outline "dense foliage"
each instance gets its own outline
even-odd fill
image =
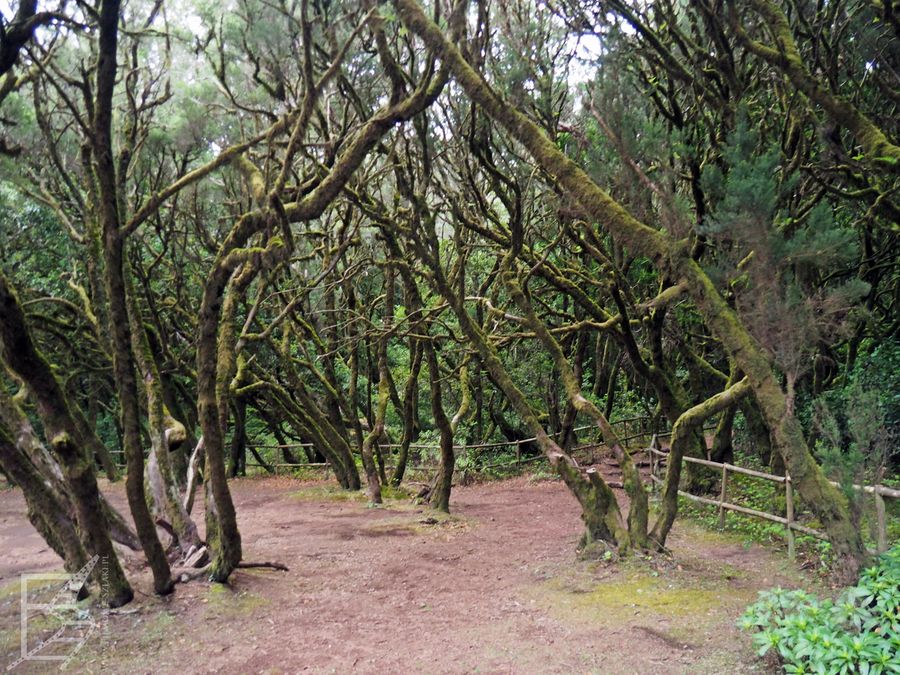
[[[802,512],[829,534],[837,574],[851,580],[866,560],[853,481],[890,481],[896,472],[900,146],[898,16],[890,3],[783,0],[535,3],[523,0],[348,2],[236,0],[172,4],[134,0],[23,2],[0,30],[0,359],[0,469],[26,491],[35,524],[70,566],[94,550],[111,551],[112,510],[101,517],[95,472],[126,477],[129,505],[159,593],[172,590],[168,547],[182,554],[206,544],[215,581],[225,581],[244,555],[227,479],[246,472],[249,456],[269,472],[275,462],[326,464],[343,489],[365,489],[374,504],[424,454],[437,471],[423,492],[435,509],[449,510],[454,470],[510,462],[515,443],[527,459],[541,455],[581,505],[586,541],[621,551],[663,549],[678,508],[678,490],[714,491],[717,478],[681,465],[684,454],[731,460],[736,437],[760,467],[791,474]],[[673,432],[658,518],[650,519],[647,481],[611,420],[638,414]],[[603,441],[618,475],[605,477],[577,448]],[[208,540],[201,542],[191,515],[195,491],[202,480]],[[457,458],[460,443],[485,448]],[[703,426],[715,425],[709,448]]]
[[[761,656],[771,652],[777,654],[787,673],[816,673],[839,674],[859,673],[869,675],[900,672],[900,546],[896,546],[880,557],[877,563],[863,571],[858,584],[844,590],[836,600],[818,598],[801,590],[774,589],[760,594],[759,601],[748,607],[741,621],[741,628],[754,633],[753,640]]]

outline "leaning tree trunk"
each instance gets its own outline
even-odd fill
[[[99,582],[101,572],[108,590],[108,605],[114,607],[124,605],[133,598],[133,592],[121,567],[110,537],[107,519],[102,507],[92,459],[76,442],[78,432],[65,395],[49,364],[37,350],[27,329],[24,315],[13,290],[4,275],[0,272],[0,355],[15,375],[25,382],[35,400],[51,449],[59,460],[75,506],[80,533],[87,553],[100,556],[106,565],[95,567],[95,577]]]
[[[73,405],[74,420],[79,429],[81,437],[86,448],[100,463],[103,467],[108,479],[112,482],[118,481],[118,470],[113,459],[111,454],[106,446],[98,437],[95,431],[95,427],[88,422],[82,411],[77,405]]]
[[[750,386],[747,378],[743,378],[723,391],[683,413],[676,422],[673,428],[666,475],[663,487],[659,515],[650,536],[661,548],[665,545],[667,537],[677,515],[678,503],[678,493],[684,456],[692,436],[705,420],[719,412],[733,407],[750,392]]]
[[[53,492],[55,497],[66,509],[71,519],[77,518],[73,499],[61,468],[38,437],[28,417],[17,401],[19,395],[11,397],[0,387],[0,422],[5,425],[13,436],[18,449],[23,452],[35,467]],[[110,536],[112,540],[136,551],[141,549],[140,543],[136,535],[119,512],[111,506],[101,492],[99,496],[101,508],[108,522]]]
[[[649,258],[658,268],[687,285],[689,295],[706,324],[738,367],[746,374],[771,433],[774,447],[783,458],[798,492],[818,517],[828,535],[837,559],[838,576],[848,581],[856,577],[860,566],[867,558],[860,532],[853,525],[847,498],[831,484],[809,451],[799,423],[793,414],[764,349],[750,334],[707,275],[682,243],[634,218],[624,207],[614,200],[554,144],[538,126],[514,106],[499,96],[467,62],[459,50],[423,11],[415,0],[392,0],[402,22],[440,55],[463,90],[493,119],[501,125],[528,150],[538,164],[560,184],[581,206],[590,219],[606,228],[618,245]]]
[[[648,498],[639,473],[628,452],[621,444],[608,420],[598,407],[583,395],[578,376],[568,362],[559,344],[535,312],[510,266],[513,261],[508,257],[501,266],[501,275],[512,298],[523,312],[526,322],[550,354],[561,377],[569,400],[574,409],[589,416],[600,430],[606,445],[613,451],[623,475],[623,486],[630,499],[630,504],[627,525],[627,539],[617,541],[620,550],[631,546],[648,548],[647,525],[649,509]],[[599,475],[589,474],[589,479],[595,495],[586,501],[600,509],[609,509],[606,493],[599,484],[602,480]],[[579,497],[584,509],[585,502]]]
[[[577,435],[575,431],[575,427],[578,411],[572,401],[567,401],[561,423],[561,429],[562,447],[570,453],[577,443]],[[587,355],[588,341],[588,335],[587,331],[580,331],[575,338],[573,373],[580,390],[583,384],[584,370],[584,361]]]
[[[78,534],[75,523],[65,505],[59,501],[46,480],[26,455],[14,443],[10,433],[0,424],[0,465],[22,490],[26,501],[28,518],[51,548],[63,559],[65,568],[68,572],[75,572],[84,566],[87,561],[87,556]]]
[[[420,249],[419,253],[432,266],[432,277],[436,287],[455,315],[463,333],[479,354],[483,367],[505,396],[535,438],[538,446],[582,506],[582,518],[586,528],[582,541],[583,546],[601,541],[610,546],[623,550],[629,546],[630,538],[613,492],[594,468],[582,473],[574,460],[556,443],[549,437],[522,391],[515,385],[499,358],[495,349],[467,311],[458,295],[450,286],[435,259],[429,261],[428,254]],[[433,249],[438,249],[434,241]]]
[[[175,533],[176,543],[183,552],[198,548],[202,544],[196,525],[185,509],[170,458],[172,448],[178,448],[187,438],[185,426],[173,418],[165,406],[161,378],[152,352],[148,335],[143,325],[133,285],[129,274],[127,281],[129,308],[134,353],[143,379],[145,397],[147,405],[148,425],[151,446],[146,469],[147,482],[153,502],[155,519],[164,518]]]
[[[307,434],[313,438],[315,448],[321,452],[331,466],[341,486],[348,490],[359,490],[361,485],[359,473],[350,448],[342,434],[333,427],[327,415],[323,414],[315,400],[292,368],[287,368],[286,372],[293,387],[293,392],[300,405],[295,407],[296,416],[305,426]]]
[[[207,502],[206,516],[207,540],[212,556],[210,579],[223,584],[242,559],[241,538],[238,530],[235,510],[227,483],[224,458],[224,432],[222,428],[217,395],[217,336],[222,299],[231,272],[244,260],[238,259],[227,260],[231,256],[225,256],[223,260],[217,259],[206,282],[200,308],[197,353],[197,379],[199,420],[203,437],[206,463],[204,474]]]

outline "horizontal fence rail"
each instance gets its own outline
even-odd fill
[[[734,465],[693,457],[683,457],[684,462],[721,470],[721,482],[719,498],[715,499],[692,494],[678,489],[678,495],[696,502],[718,507],[719,526],[724,526],[726,511],[731,511],[785,525],[785,537],[789,554],[792,558],[795,554],[794,530],[827,541],[828,537],[824,532],[796,522],[795,513],[794,493],[790,474],[781,476]],[[727,502],[728,473],[741,474],[784,485],[785,493],[785,515],[783,516]],[[853,484],[852,489],[873,495],[875,500],[877,537],[876,552],[881,553],[888,549],[886,513],[884,498],[900,499],[900,490],[881,485],[870,486]],[[651,479],[654,485],[662,485],[665,480],[658,475],[669,453],[659,449],[657,443],[653,442],[647,451],[657,460],[651,462]],[[830,481],[833,486],[840,487],[839,483]]]
[[[536,442],[536,436],[510,441],[501,441],[467,445],[454,445],[453,450],[459,456],[472,450],[495,448],[514,447],[516,451],[516,459],[508,461],[479,465],[477,471],[504,467],[521,466],[546,459],[543,454],[523,458],[521,452],[522,446]],[[625,436],[619,436],[619,441],[624,444],[632,440],[649,437],[655,434],[662,438],[668,436],[669,432],[658,432],[653,418],[645,416],[636,416],[615,420],[610,424],[622,426]],[[278,469],[284,468],[293,469],[306,467],[321,468],[327,472],[330,466],[326,463],[312,463],[304,462],[290,463],[282,462],[262,464],[247,461],[246,466],[260,468],[270,467],[277,473]],[[247,444],[257,450],[271,450],[315,447],[313,443],[288,443],[286,444]],[[407,447],[411,450],[437,450],[440,446],[436,443],[412,443]],[[437,471],[438,465],[409,465],[406,470],[412,472],[418,471],[431,472]],[[572,429],[569,433],[575,433],[591,430],[600,431],[595,425],[584,425]],[[402,447],[400,443],[379,444],[380,449],[393,449]],[[597,443],[576,446],[573,451],[597,448]],[[474,471],[466,468],[455,470],[464,474]],[[563,430],[549,435],[553,437],[563,435]],[[385,469],[394,468],[386,463]],[[632,432],[628,433],[630,427]]]
[[[796,521],[794,491],[790,474],[782,476],[731,464],[693,457],[683,457],[684,462],[718,470],[722,473],[719,498],[695,495],[679,489],[678,495],[696,502],[717,507],[720,526],[724,526],[726,512],[730,511],[784,525],[789,555],[793,557],[795,553],[795,531],[827,541],[827,535],[822,531]],[[785,491],[785,516],[727,502],[729,474],[740,474],[782,485]],[[658,429],[659,420],[646,416],[636,416],[612,421],[612,425],[622,427],[619,441],[624,444],[637,439],[652,437],[651,445],[646,450],[650,456],[650,480],[654,488],[663,484],[665,480],[660,475],[669,453],[659,449],[658,440],[672,436],[671,431]],[[515,466],[520,467],[547,458],[542,454],[523,458],[521,452],[522,446],[536,442],[536,436],[512,441],[488,442],[470,445],[454,445],[453,450],[458,455],[480,449],[516,447],[516,459],[480,465],[475,469],[465,467],[456,469],[465,476],[471,472]],[[876,552],[883,552],[888,548],[885,498],[900,499],[900,490],[882,485],[863,485],[853,484],[852,489],[873,495],[876,514],[877,545]],[[264,464],[247,462],[245,466],[270,469],[277,474],[280,469],[312,468],[327,471],[331,468],[327,462],[309,463],[272,462]],[[282,444],[248,444],[248,450],[277,450],[315,447],[313,443],[286,443]],[[407,465],[407,472],[435,472],[439,467],[434,464]],[[599,443],[587,443],[575,447],[572,452],[591,450],[590,463],[594,463],[594,453]],[[439,449],[439,443],[412,443],[407,447],[411,450]],[[594,424],[574,428],[567,433],[577,433],[592,429],[599,432]],[[380,444],[381,449],[400,448],[401,443]],[[385,470],[393,469],[395,465],[385,463]],[[549,435],[553,437],[565,433],[561,431]],[[112,450],[111,454],[122,454],[121,450]],[[705,432],[711,430],[714,426],[703,427]],[[840,487],[837,482],[831,481],[833,485]]]

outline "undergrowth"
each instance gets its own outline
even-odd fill
[[[707,528],[724,530],[742,538],[747,546],[753,543],[786,547],[786,527],[781,524],[733,511],[726,511],[723,528],[719,526],[719,512],[716,506],[698,503],[683,497],[679,497],[679,517],[692,519]],[[728,473],[726,502],[781,516],[786,514],[785,490],[783,484],[737,473]],[[830,543],[809,535],[794,531],[796,553],[804,567],[814,567],[820,574],[829,574],[833,560]],[[861,502],[861,529],[865,544],[873,551],[878,541],[873,497],[867,494]],[[900,539],[900,500],[885,499],[888,543]],[[820,524],[804,506],[799,494],[794,490],[795,517],[797,521],[812,528],[821,529]],[[740,456],[734,461],[737,465],[768,472],[768,468],[748,457]],[[887,485],[889,481],[884,479],[883,484]],[[709,497],[718,498],[717,493]]]
[[[884,673],[900,673],[900,544],[882,555],[877,563],[863,572],[857,585],[843,591],[837,600],[821,599],[801,590],[786,590],[778,588],[760,593],[759,601],[748,607],[740,622],[741,628],[752,633],[758,655],[775,658],[787,673],[804,673],[880,675]]]

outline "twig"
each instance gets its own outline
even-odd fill
[[[282,571],[289,571],[288,567],[282,563],[276,562],[242,562],[237,565],[238,568],[269,568]]]

